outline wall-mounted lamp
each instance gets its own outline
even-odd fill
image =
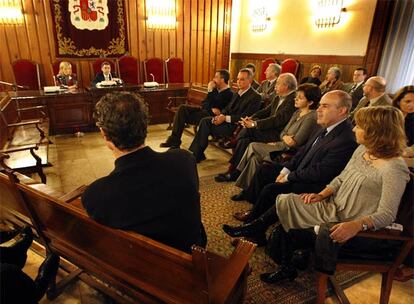
[[[146,21],[148,29],[155,30],[174,30],[176,27],[176,13],[175,0],[147,0],[146,5],[146,14],[147,18]]]
[[[260,5],[253,9],[252,18],[252,30],[255,32],[261,32],[265,31],[267,27],[270,20],[270,18],[268,15],[268,10],[266,6],[260,6]]]
[[[24,19],[22,10],[20,0],[0,0],[0,24],[9,25],[11,25],[22,24]]]
[[[342,12],[346,12],[346,8],[343,8],[343,0],[317,0],[316,14],[315,19],[315,24],[318,28],[322,28],[333,27],[340,22]]]

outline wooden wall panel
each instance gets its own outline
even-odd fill
[[[237,76],[237,72],[248,63],[253,63],[256,67],[256,80],[259,80],[259,76],[261,72],[261,61],[268,58],[273,58],[280,62],[288,58],[293,58],[297,60],[301,63],[299,71],[299,75],[298,79],[299,81],[304,77],[309,75],[311,67],[316,64],[320,65],[322,68],[322,78],[323,80],[330,66],[338,66],[342,71],[341,79],[345,82],[351,82],[354,69],[363,65],[364,60],[364,56],[345,56],[323,55],[306,55],[284,54],[264,54],[242,53],[232,53],[231,56],[230,69],[231,79],[234,81]]]
[[[146,26],[146,17],[145,8],[147,0],[125,0],[128,29],[128,35],[131,55],[137,57],[141,64],[140,80],[143,80],[142,62],[146,59],[153,57],[160,57],[165,60],[169,57],[178,57],[184,59],[184,81],[207,84],[214,74],[216,68],[229,68],[229,47],[225,43],[230,34],[230,25],[228,16],[231,12],[231,0],[176,0],[177,28],[171,31],[151,31]],[[56,55],[52,25],[52,17],[50,9],[50,0],[20,0],[24,13],[24,23],[18,26],[0,25],[0,80],[14,82],[11,66],[12,62],[17,59],[30,59],[40,64],[42,85],[53,85],[51,65],[56,59]],[[70,59],[70,61],[79,63],[78,77],[83,87],[89,86],[91,80],[94,76],[90,67],[90,63],[94,59]]]

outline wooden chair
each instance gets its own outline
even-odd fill
[[[139,67],[138,60],[137,58],[132,56],[125,55],[120,58],[119,59],[118,63],[119,67],[120,77],[123,81],[124,83],[129,84],[138,84],[139,82]]]
[[[300,65],[299,61],[296,60],[291,58],[288,58],[281,63],[281,73],[291,73],[297,77],[298,77],[298,74]]]
[[[41,166],[47,164],[48,160],[48,147],[49,141],[47,137],[48,124],[45,106],[38,106],[23,108],[18,108],[16,101],[11,99],[10,96],[5,96],[0,102],[0,166],[4,168],[10,167],[14,169],[17,169],[37,172],[43,182],[46,183],[46,177]],[[38,119],[21,119],[21,112],[38,111]],[[34,151],[40,149],[42,158]],[[12,156],[13,160],[5,161]]]
[[[24,86],[31,90],[41,90],[42,86],[41,85],[39,64],[30,60],[20,59],[13,62],[12,66],[15,82],[18,85]]]
[[[199,86],[192,85],[188,91],[187,97],[168,97],[168,104],[166,109],[170,114],[170,118],[169,125],[167,130],[172,130],[172,123],[175,115],[180,105],[189,105],[195,107],[201,108],[202,101],[206,98],[207,94],[207,88]],[[198,126],[194,126],[194,132],[196,132]]]
[[[49,251],[57,253],[78,267],[48,292],[48,298],[54,298],[62,291],[66,283],[78,278],[85,281],[114,298],[118,303],[242,303],[247,286],[248,261],[255,248],[254,244],[241,241],[228,259],[194,245],[190,255],[135,233],[110,228],[99,224],[88,217],[79,199],[69,200],[55,196],[56,192],[48,190],[47,185],[29,185],[21,183],[12,172],[6,174],[0,173],[0,196],[7,198],[7,203],[1,205],[1,214],[10,221],[30,220]]]
[[[153,80],[159,83],[165,83],[165,77],[164,62],[159,58],[152,58],[144,61],[143,65],[144,67],[144,73],[145,81],[153,81]],[[153,75],[154,77],[151,76]]]
[[[268,66],[271,64],[276,62],[275,59],[271,58],[267,58],[262,61],[261,68],[261,72],[259,76],[259,81],[260,83],[265,80],[266,80],[266,77],[265,72]]]
[[[111,67],[111,73],[117,73],[115,74],[119,75],[118,67],[116,59],[115,61],[109,58],[99,58],[97,59],[91,63],[92,70],[94,74],[94,76],[99,73],[101,72],[101,64],[106,61],[107,63],[108,61]]]
[[[165,66],[167,79],[167,83],[184,83],[184,64],[182,59],[180,58],[168,58],[165,62]]]
[[[402,224],[404,228],[403,232],[384,229],[376,231],[371,231],[361,232],[357,234],[358,237],[388,240],[401,241],[402,244],[398,254],[393,261],[378,261],[358,259],[348,260],[339,260],[337,266],[337,270],[367,271],[374,272],[378,272],[382,273],[382,279],[380,291],[380,304],[388,304],[394,277],[399,266],[403,263],[409,252],[413,250],[414,246],[414,224],[413,220],[414,212],[414,187],[413,176],[407,185],[402,199],[399,208],[396,220],[396,223]],[[328,281],[332,284],[335,292],[341,303],[349,303],[349,301],[333,276],[317,272],[317,303],[320,304],[324,303],[325,299]]]

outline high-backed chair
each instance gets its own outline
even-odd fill
[[[382,274],[382,280],[380,290],[380,304],[388,304],[394,277],[396,272],[400,266],[412,251],[414,247],[414,223],[413,219],[414,213],[414,182],[413,177],[411,177],[401,201],[395,222],[400,224],[404,227],[402,232],[383,229],[376,231],[367,231],[358,233],[357,237],[370,238],[402,242],[397,255],[394,260],[390,261],[357,258],[359,259],[338,259],[337,270],[367,271],[374,272],[378,272]],[[333,276],[317,272],[317,303],[320,304],[324,303],[326,294],[328,279],[334,287],[336,295],[339,297],[340,303],[350,303]]]
[[[146,60],[145,60],[143,64],[144,68],[144,73],[145,81],[153,81],[153,80],[159,83],[165,83],[165,77],[164,62],[159,58],[151,58]],[[154,80],[151,75],[151,73],[154,77]]]
[[[139,67],[137,58],[132,56],[126,55],[125,55],[120,58],[119,59],[118,63],[119,67],[120,77],[124,82],[124,83],[131,84],[138,84],[139,82]]]
[[[276,62],[275,59],[271,58],[267,58],[262,61],[261,68],[261,72],[259,76],[259,81],[260,83],[266,79],[265,70],[266,72],[267,67],[271,64]]]
[[[183,83],[184,81],[184,67],[183,60],[180,58],[168,58],[165,62],[167,81],[167,83]]]
[[[300,65],[299,61],[296,60],[291,58],[288,58],[281,63],[281,73],[291,73],[295,75],[297,78],[298,74]]]
[[[12,66],[15,82],[18,85],[24,86],[31,90],[40,90],[41,88],[40,73],[39,64],[30,60],[20,59],[13,62]]]
[[[94,75],[99,74],[97,73],[101,72],[101,64],[106,61],[107,63],[108,61],[111,67],[111,73],[115,73],[119,75],[118,71],[117,62],[111,59],[107,58],[99,58],[92,62],[92,69],[94,73]]]

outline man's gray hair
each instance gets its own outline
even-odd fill
[[[296,90],[297,88],[297,81],[295,76],[291,73],[282,73],[279,77],[279,78],[283,77],[283,82],[289,89],[290,90]]]
[[[272,71],[276,74],[274,75],[279,76],[281,71],[281,67],[280,65],[275,63],[272,63],[267,66],[272,69]]]
[[[243,68],[238,72],[242,73],[243,72],[247,73],[248,76],[247,77],[248,79],[252,79],[253,77],[253,73],[251,69],[247,68]]]
[[[339,79],[341,75],[341,71],[340,68],[339,68],[335,66],[331,67],[330,66],[329,71],[330,71],[334,72],[336,80],[337,79]]]

